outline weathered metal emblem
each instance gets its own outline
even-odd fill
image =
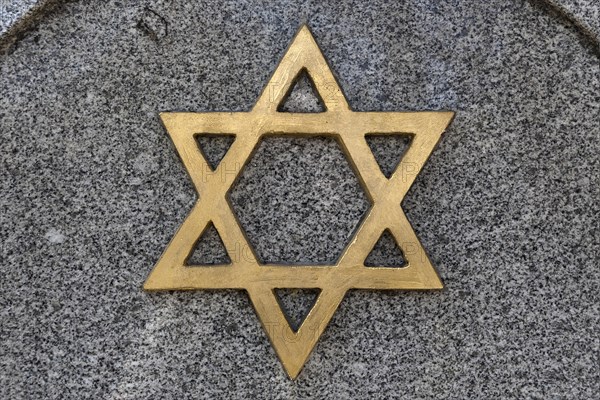
[[[173,238],[144,284],[144,290],[242,289],[247,291],[265,330],[288,375],[296,378],[348,289],[441,289],[443,285],[401,207],[401,202],[453,116],[454,112],[355,112],[351,110],[323,55],[308,28],[304,25],[298,32],[251,112],[161,113],[161,118],[177,149],[199,195],[199,199]],[[227,194],[239,173],[219,173],[227,165],[245,165],[263,135],[328,135],[337,138],[373,204],[335,266],[262,265],[252,251],[244,257],[231,257],[231,264],[212,266],[190,266],[186,264],[199,237],[210,223],[214,225],[227,249],[251,247],[227,199]],[[411,134],[412,141],[394,173],[388,178],[382,172],[365,139],[366,134],[390,135],[400,133]],[[291,328],[273,290],[282,288],[320,288],[320,293],[313,307],[297,331]],[[302,72],[310,77],[325,106],[325,111],[320,113],[280,113],[278,109]],[[389,231],[401,248],[410,244],[412,251],[404,251],[406,264],[403,268],[366,267],[363,262],[385,230]],[[235,135],[235,140],[218,166],[213,170],[198,147],[195,136],[203,133]],[[409,175],[398,171],[413,171]]]

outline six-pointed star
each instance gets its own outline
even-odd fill
[[[323,55],[307,27],[302,26],[251,112],[161,113],[162,120],[175,145],[199,195],[199,199],[145,282],[144,290],[184,290],[233,288],[247,291],[265,330],[285,369],[292,379],[297,376],[348,289],[441,289],[443,285],[400,206],[403,198],[453,116],[453,112],[355,112],[351,110]],[[335,265],[317,266],[262,265],[252,251],[230,254],[231,264],[206,267],[187,266],[186,262],[203,231],[212,222],[227,249],[251,248],[227,200],[228,191],[261,138],[269,134],[286,135],[329,135],[337,138],[370,198],[372,205],[352,239]],[[394,173],[388,179],[381,171],[365,139],[365,134],[394,134],[399,133],[412,134],[412,142]],[[277,288],[317,288],[322,290],[313,307],[297,331],[291,329],[274,293]],[[325,106],[323,113],[286,113],[277,111],[302,71],[309,75]],[[402,268],[365,267],[364,261],[381,235],[387,228],[403,250],[408,265]],[[214,172],[197,146],[195,136],[202,133],[235,135],[235,140]],[[409,174],[398,171],[414,171]]]

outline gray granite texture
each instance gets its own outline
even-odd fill
[[[350,1],[208,2],[125,1],[67,2],[52,9],[0,57],[0,185],[0,399],[374,398],[434,399],[595,399],[600,391],[600,70],[598,45],[577,23],[537,1]],[[144,293],[140,287],[197,196],[156,113],[171,110],[201,111],[250,109],[301,22],[309,23],[355,111],[453,109],[458,114],[405,200],[404,208],[447,287],[441,292],[399,292],[353,291],[347,295],[296,382],[287,379],[243,291]],[[248,234],[266,259],[333,258],[359,220],[366,200],[334,142],[275,140],[259,150],[231,195]],[[309,96],[292,105],[314,107]],[[303,306],[301,296],[293,296],[290,307]],[[219,242],[208,234],[209,250]],[[207,251],[206,258],[222,256],[216,251]],[[206,153],[220,152],[218,144]]]
[[[10,37],[11,42],[21,37],[21,33],[36,22],[40,20],[48,10],[61,1],[59,0],[0,0],[0,37],[6,35]]]
[[[563,14],[570,18],[591,36],[596,40],[600,40],[600,1],[594,0],[549,0],[548,4],[556,8],[558,12]]]
[[[39,2],[36,0],[20,0],[16,1],[0,0],[0,34],[4,34],[18,20],[26,15]]]

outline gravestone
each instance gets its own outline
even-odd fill
[[[1,2],[0,49],[1,252],[0,263],[0,398],[87,398],[130,399],[147,398],[594,398],[600,391],[599,345],[600,309],[600,53],[597,3],[592,0],[538,1],[341,1],[330,4],[318,1],[242,2],[128,1],[97,2],[27,1]],[[452,110],[457,113],[403,202],[403,208],[446,287],[440,291],[349,291],[297,379],[288,379],[244,292],[235,290],[149,293],[142,290],[144,281],[195,202],[196,193],[158,114],[164,111],[250,111],[300,25],[308,23],[354,111]],[[264,259],[291,263],[336,259],[370,205],[340,149],[325,139],[273,139],[257,150],[231,194],[231,203],[249,238]],[[314,112],[319,105],[310,94],[310,83],[302,83],[290,107]],[[219,262],[218,235],[208,234],[200,256],[208,264]],[[295,292],[292,299],[282,299],[292,318],[308,303]],[[382,144],[380,165],[397,162],[397,145]],[[381,260],[395,254],[393,239],[377,249]],[[216,158],[223,150],[218,143],[203,150]]]

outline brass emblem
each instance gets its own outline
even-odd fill
[[[248,112],[211,112],[203,113],[171,112],[159,114],[198,192],[199,199],[173,238],[144,284],[146,290],[245,289],[249,295],[265,331],[290,378],[296,378],[348,289],[441,289],[443,285],[401,207],[401,202],[453,116],[454,112],[355,112],[351,110],[324,57],[307,26],[302,26],[252,110]],[[186,262],[203,231],[212,223],[220,235],[226,249],[252,249],[226,197],[240,170],[224,174],[226,166],[245,165],[261,138],[273,134],[288,136],[332,136],[338,140],[369,198],[372,205],[335,266],[262,265],[252,250],[239,257],[229,254],[232,264],[212,266],[188,266]],[[382,172],[365,139],[366,134],[390,135],[400,133],[410,134],[413,140],[394,173],[388,179]],[[297,331],[291,328],[273,290],[282,288],[308,288],[321,290],[316,302]],[[324,103],[325,111],[320,113],[295,113],[279,112],[278,107],[284,100],[301,73],[307,73]],[[403,268],[367,267],[363,262],[385,230],[390,232],[404,252],[406,264]],[[197,144],[195,136],[203,133],[229,135],[235,135],[235,140],[221,161],[213,171]]]

